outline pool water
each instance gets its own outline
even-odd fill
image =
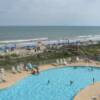
[[[70,67],[65,67],[63,68],[52,69],[45,71],[42,72],[38,75],[33,75],[22,80],[18,82],[17,83],[17,84],[7,89],[0,91],[0,100],[73,100],[74,96],[81,90],[87,86],[91,84],[93,84],[93,77],[95,80],[95,82],[100,81],[100,69],[98,68],[93,68],[93,69],[89,67],[76,67],[78,68]]]

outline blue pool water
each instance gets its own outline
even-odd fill
[[[28,77],[21,81],[20,81],[15,85],[7,89],[1,90],[0,93],[0,100],[73,100],[74,96],[78,93],[79,93],[80,90],[93,83],[93,77],[97,83],[97,81],[100,81],[100,69],[98,68],[93,68],[93,71],[91,68],[87,67],[79,67],[75,68],[73,67],[69,67],[65,68],[66,67],[62,68],[52,69],[50,70],[41,72],[39,75],[32,76]],[[72,85],[71,83],[70,85],[70,81],[73,81]]]

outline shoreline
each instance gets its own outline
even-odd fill
[[[55,38],[46,37],[44,36],[42,37],[41,35],[40,37],[36,37],[32,38],[31,37],[27,38],[28,37],[23,37],[19,39],[20,38],[16,39],[9,39],[11,38],[6,39],[2,39],[0,42],[1,43],[9,43],[7,44],[11,43],[15,43],[26,42],[35,41],[39,41],[50,40],[48,39],[53,40],[58,40],[60,39],[55,37]],[[86,35],[82,34],[78,34],[76,35],[72,34],[74,35],[66,34],[66,36],[63,36],[62,39],[65,38],[69,39],[68,38],[70,39],[68,40],[77,40],[84,41],[84,37],[86,40],[86,41],[90,40],[95,41],[99,41],[100,39],[100,35],[98,34],[93,35],[95,34],[86,34],[88,35],[84,34]],[[83,26],[82,25],[82,27],[83,27]]]
[[[28,42],[32,42],[42,40],[40,41],[47,40],[49,39],[46,37],[42,37],[40,38],[35,38],[23,39],[10,40],[4,40],[0,41],[0,43],[3,43],[1,44],[5,43],[4,44],[6,43],[10,44],[8,43],[21,43],[25,42],[23,43]]]

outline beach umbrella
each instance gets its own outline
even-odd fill
[[[5,47],[5,49],[15,49],[16,48],[16,44],[7,44]]]
[[[33,64],[33,68],[38,69],[38,65]]]
[[[35,42],[28,42],[26,43],[21,43],[17,44],[17,47],[20,48],[36,48],[37,47],[37,43]]]
[[[27,65],[29,69],[32,69],[33,67],[31,63],[28,63]]]

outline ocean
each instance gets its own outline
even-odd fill
[[[60,39],[73,37],[80,36],[90,36],[90,35],[92,36],[97,35],[97,37],[100,36],[100,27],[98,26],[0,26],[0,40],[11,40],[26,39],[30,39],[37,38],[48,37],[48,38],[53,40],[54,39]]]

